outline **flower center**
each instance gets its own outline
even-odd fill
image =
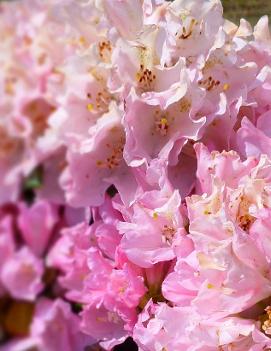
[[[199,83],[199,86],[204,88],[205,90],[210,91],[214,89],[215,88],[220,85],[220,81],[218,80],[213,79],[210,75],[208,78],[199,80],[198,85]]]
[[[110,143],[105,144],[107,151],[108,149],[108,156],[103,160],[97,160],[96,163],[97,167],[106,169],[111,170],[113,170],[119,166],[123,159],[123,152],[125,141],[125,137],[121,136],[118,141]]]
[[[4,127],[0,126],[0,159],[4,159],[14,155],[19,148],[21,144],[20,140],[9,135],[7,131],[6,131]]]
[[[195,25],[199,24],[198,23],[198,21],[194,18],[192,18],[187,28],[186,27],[185,25],[182,26],[182,30],[180,34],[178,33],[179,36],[178,37],[179,39],[183,39],[183,40],[187,39],[192,36]]]
[[[30,120],[32,127],[32,136],[35,138],[40,136],[43,135],[48,126],[48,118],[51,113],[55,110],[55,108],[44,100],[45,99],[38,98],[28,103],[24,108],[23,112],[28,119]]]
[[[271,334],[271,307],[269,306],[265,308],[265,312],[267,312],[262,316],[260,317],[261,323],[262,321],[261,327],[264,333],[268,336],[270,336]]]
[[[176,233],[176,229],[171,226],[167,225],[164,225],[162,231],[162,238],[163,242],[169,244],[169,245],[173,243],[172,242]]]
[[[154,84],[156,79],[156,75],[150,70],[146,68],[145,68],[143,64],[140,65],[140,70],[137,72],[136,77],[138,84],[139,89],[143,92],[154,90]]]
[[[99,56],[102,61],[106,63],[110,63],[111,59],[112,48],[111,44],[109,40],[105,40],[98,43],[98,48]]]
[[[240,202],[238,211],[237,216],[237,221],[239,225],[244,231],[248,232],[253,223],[255,222],[256,218],[249,214],[249,208],[251,204],[251,203],[246,197],[242,195],[240,198]]]
[[[161,113],[161,111],[157,110],[155,111],[154,120],[154,126],[155,132],[161,134],[159,135],[165,136],[169,133],[170,125],[173,119],[171,117],[168,112],[165,112]],[[154,136],[154,133],[153,134]]]
[[[190,100],[186,98],[182,98],[179,104],[179,109],[181,113],[185,113],[189,111],[191,108],[192,104]]]
[[[95,96],[94,97],[91,93],[87,93],[88,102],[87,104],[87,108],[89,112],[93,112],[93,111],[101,113],[105,113],[109,111],[109,105],[112,99],[112,97],[109,93],[104,87],[100,92],[99,90]]]

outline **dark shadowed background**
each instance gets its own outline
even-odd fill
[[[223,5],[224,9],[224,16],[229,19],[239,24],[239,19],[243,17],[248,20],[251,24],[255,24],[260,17],[266,14],[271,18],[271,0],[222,0]]]

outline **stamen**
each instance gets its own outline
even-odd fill
[[[138,85],[142,92],[150,91],[154,89],[154,84],[156,79],[156,75],[150,70],[146,68],[145,70],[143,64],[140,65],[140,69],[136,74],[136,80],[138,81]]]
[[[98,44],[99,56],[105,63],[109,63],[111,60],[112,47],[110,42],[109,40],[106,40],[102,41]]]
[[[194,26],[198,24],[198,22],[193,18],[192,18],[189,25],[188,29],[187,31],[184,25],[182,28],[182,33],[179,37],[179,39],[188,39],[193,33]]]
[[[271,335],[271,308],[269,305],[265,310],[266,312],[265,319],[262,324],[262,329],[267,336]]]
[[[166,136],[168,132],[169,128],[169,122],[167,117],[165,116],[159,117],[159,113],[160,112],[156,111],[155,122],[156,131],[160,133],[162,136]]]
[[[172,244],[172,242],[176,233],[176,229],[171,226],[165,225],[164,224],[162,231],[162,238],[163,242],[168,244]]]
[[[96,162],[96,166],[100,168],[108,169],[109,170],[113,170],[119,166],[123,159],[123,151],[124,147],[125,139],[124,137],[121,137],[116,145],[110,144],[109,143],[106,145],[109,150],[109,154],[106,158],[105,160],[97,160]]]

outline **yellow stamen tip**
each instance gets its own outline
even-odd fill
[[[161,118],[160,122],[162,123],[160,124],[167,125],[168,123],[168,122],[166,118]]]
[[[79,39],[79,43],[82,45],[85,45],[86,44],[86,40],[82,35]]]
[[[210,215],[212,213],[208,210],[205,210],[204,213],[206,215]]]
[[[92,112],[94,108],[93,104],[89,103],[88,105],[87,103],[87,108],[89,112]]]
[[[226,82],[223,86],[223,90],[226,91],[229,89],[230,85],[227,83]]]
[[[157,212],[154,212],[153,214],[153,218],[156,219],[158,218],[158,216]]]

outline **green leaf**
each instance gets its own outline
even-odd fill
[[[39,188],[42,186],[43,174],[43,170],[42,166],[39,166],[35,169],[34,169],[32,173],[25,179],[24,184],[23,186],[24,190],[34,190]]]

